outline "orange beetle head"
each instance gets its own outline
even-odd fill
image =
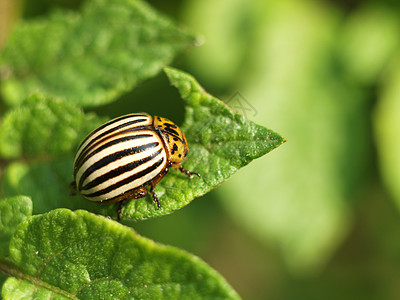
[[[168,154],[168,160],[174,163],[180,163],[186,158],[188,151],[188,144],[185,136],[181,129],[177,125],[165,118],[157,116],[154,116],[153,127],[154,125],[155,130],[159,133],[163,140]]]

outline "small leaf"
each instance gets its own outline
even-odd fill
[[[121,219],[143,219],[172,212],[186,205],[195,198],[205,194],[228,178],[240,168],[257,158],[267,153],[284,142],[284,138],[272,131],[247,120],[240,114],[232,112],[230,108],[218,99],[208,94],[190,75],[174,69],[169,68],[165,70],[172,84],[177,87],[186,105],[186,119],[182,128],[186,135],[189,145],[189,154],[187,160],[183,164],[186,169],[200,173],[202,178],[194,177],[190,179],[173,169],[160,183],[155,190],[160,198],[162,209],[157,209],[148,197],[148,201],[138,200],[132,201],[123,208]]]
[[[158,14],[146,4],[137,0],[90,0],[83,6],[81,14],[64,11],[51,14],[48,18],[22,23],[11,36],[0,58],[0,72],[4,80],[1,91],[6,102],[11,105],[17,104],[34,92],[39,92],[47,96],[69,100],[84,106],[95,106],[113,101],[121,94],[130,90],[141,81],[155,75],[179,53],[195,44],[195,38],[178,28],[168,19]]]
[[[43,299],[43,297],[55,299],[239,299],[238,295],[219,274],[198,258],[173,247],[160,245],[138,235],[131,229],[111,220],[82,211],[72,212],[65,209],[59,209],[46,214],[31,217],[19,226],[10,244],[10,259],[0,263],[0,267],[13,276],[7,280],[2,290],[3,299]]]
[[[27,99],[25,104],[11,111],[5,116],[0,128],[0,156],[7,158],[27,157],[39,159],[48,159],[54,155],[62,155],[69,154],[75,149],[83,135],[90,129],[102,123],[102,121],[90,114],[85,116],[82,111],[73,104],[59,100],[55,100],[37,95],[33,95]]]
[[[21,196],[14,197],[0,200],[0,257],[5,257],[8,253],[9,243],[11,238],[17,227],[25,218],[32,215],[32,202],[29,197]]]

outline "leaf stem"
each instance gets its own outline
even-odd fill
[[[64,296],[70,299],[77,299],[79,298],[74,295],[69,293],[57,287],[51,285],[38,279],[38,278],[28,275],[20,271],[13,263],[6,259],[0,259],[0,272],[5,273],[3,274],[7,275],[20,279],[25,280],[37,286],[39,286],[47,289],[53,292]]]

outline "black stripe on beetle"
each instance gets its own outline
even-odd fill
[[[87,190],[92,188],[100,184],[109,180],[125,173],[133,170],[139,166],[153,159],[161,153],[162,149],[159,149],[159,150],[144,158],[139,160],[134,161],[125,165],[121,166],[106,173],[96,178],[82,187],[82,190]]]
[[[131,148],[126,149],[121,151],[115,152],[107,156],[106,156],[89,167],[85,170],[80,179],[78,186],[79,187],[81,188],[84,181],[88,176],[95,171],[108,165],[124,157],[145,151],[149,149],[153,149],[155,147],[159,145],[158,141],[157,142],[151,143]]]
[[[102,129],[108,126],[113,123],[115,123],[122,120],[133,117],[131,116],[133,115],[125,115],[108,122],[98,127],[89,134],[87,138],[88,138]],[[144,115],[137,115],[135,116],[142,117],[147,117]],[[85,141],[84,139],[83,143]]]
[[[129,183],[144,176],[154,170],[163,163],[164,158],[162,158],[149,167],[144,170],[141,171],[112,185],[104,189],[88,195],[85,196],[89,197],[94,197],[111,192],[113,190]]]
[[[121,129],[130,126],[128,125],[136,124],[136,122],[128,122],[131,124],[125,125],[121,125],[106,131],[93,138],[86,138],[82,144],[83,145],[86,141],[87,143],[84,148],[80,150],[80,154],[78,158],[85,155],[85,152],[87,152],[106,140],[111,138],[114,136],[122,134],[129,131],[138,131],[142,129],[143,130],[147,129],[146,127],[142,126],[135,126],[135,127],[124,130],[119,131],[119,129]]]
[[[81,154],[76,163],[77,169],[79,169],[89,158],[113,145],[119,144],[119,143],[131,140],[134,140],[142,138],[150,137],[153,135],[149,134],[139,134],[137,135],[127,136],[119,138],[112,139],[108,142],[95,149],[95,148],[100,143],[97,143],[88,149],[83,151],[85,152]],[[124,132],[131,131],[132,130],[128,130]]]

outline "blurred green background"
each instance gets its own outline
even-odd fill
[[[160,242],[180,247],[201,257],[222,274],[244,299],[400,299],[400,36],[400,3],[396,1],[319,1],[297,0],[268,1],[256,0],[190,0],[170,1],[152,0],[150,4],[202,38],[205,43],[178,59],[174,65],[193,74],[207,90],[244,114],[251,120],[274,130],[286,137],[288,142],[266,156],[253,162],[217,189],[170,216],[138,223],[134,228],[141,234]],[[144,111],[165,116],[179,123],[183,120],[184,108],[176,90],[169,85],[163,74],[143,83],[133,91],[115,102],[94,110],[99,114],[112,117],[130,112]],[[17,20],[39,17],[56,8],[78,9],[81,0],[0,0],[0,48]],[[151,99],[155,106],[149,107],[147,99]],[[0,111],[5,108],[0,100]]]

